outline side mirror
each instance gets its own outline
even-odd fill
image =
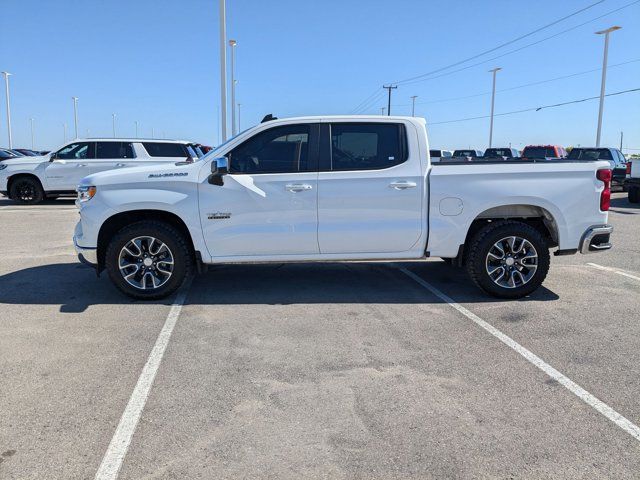
[[[57,156],[56,152],[54,152],[50,154],[50,156],[49,161],[52,162],[57,158]]]
[[[220,186],[224,185],[223,176],[229,173],[229,167],[228,158],[224,157],[212,159],[211,166],[211,174],[209,177],[209,183],[215,185]]]

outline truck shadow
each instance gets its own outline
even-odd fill
[[[6,197],[0,197],[0,207],[6,206],[10,206],[28,208],[36,208],[39,206],[47,205],[72,206],[75,202],[75,198],[67,197],[56,199],[46,199],[38,204],[32,205],[27,205],[17,202]]]
[[[623,208],[636,209],[640,209],[640,203],[633,203],[629,202],[627,195],[623,196],[612,197],[610,201],[610,208]]]
[[[232,305],[349,304],[418,304],[442,303],[444,302],[400,271],[398,266],[409,269],[460,303],[493,302],[505,301],[487,296],[473,286],[463,270],[451,267],[441,262],[400,262],[392,264],[373,263],[337,263],[250,265],[227,265],[212,267],[209,272],[195,276],[186,304],[199,305]],[[99,279],[92,270],[77,263],[61,263],[28,268],[0,276],[0,304],[49,305],[60,305],[60,311],[66,313],[82,312],[92,305],[127,304],[145,303],[130,299],[115,289],[104,272]],[[552,301],[560,298],[554,292],[542,287],[528,297],[517,301]],[[151,303],[170,305],[171,299]]]

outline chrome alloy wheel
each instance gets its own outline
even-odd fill
[[[174,266],[174,256],[166,244],[151,236],[141,236],[131,239],[121,250],[119,256],[119,267],[121,275],[127,283],[137,289],[146,290],[158,288],[165,284],[171,277]]]
[[[515,288],[520,287],[528,283],[534,275],[538,267],[538,254],[534,246],[527,240],[523,238],[515,236],[511,236],[500,239],[490,248],[486,258],[486,269],[487,273],[494,283],[503,288]]]

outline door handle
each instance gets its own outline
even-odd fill
[[[124,167],[127,165],[124,163],[118,163],[117,162],[116,167]]]
[[[292,192],[298,192],[310,190],[313,188],[312,185],[308,184],[287,184],[285,187],[286,190]]]
[[[410,188],[414,188],[418,185],[414,182],[406,181],[396,181],[398,182],[393,182],[389,184],[389,187],[398,190],[402,190]]]

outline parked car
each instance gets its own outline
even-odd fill
[[[191,142],[163,140],[122,139],[98,139],[76,140],[65,145],[49,155],[32,157],[22,157],[5,160],[0,168],[0,192],[18,202],[32,204],[37,203],[48,197],[53,198],[66,195],[75,195],[75,189],[82,178],[93,173],[111,169],[162,163],[174,163],[181,160],[197,160],[198,156],[191,146]]]
[[[441,161],[441,159],[448,159],[452,156],[452,152],[448,150],[432,149],[429,150],[431,161],[431,162],[436,163]]]
[[[520,157],[520,153],[517,149],[506,147],[508,148],[488,148],[484,153],[482,157],[483,160],[494,160],[498,159],[507,160],[512,160]]]
[[[605,160],[609,162],[613,173],[612,180],[612,184],[617,186],[624,187],[626,178],[627,168],[627,161],[622,152],[615,148],[591,148],[577,147],[572,149],[567,158],[569,160]]]
[[[522,154],[522,158],[529,159],[552,159],[565,158],[567,157],[567,153],[564,147],[555,145],[528,145],[523,149]]]
[[[28,149],[24,149],[21,148],[17,149],[12,149],[15,151],[20,153],[21,155],[26,156],[40,156],[41,154],[41,152],[36,151]]]
[[[4,149],[0,148],[0,161],[11,159],[20,157],[16,153],[9,149]]]
[[[628,175],[626,180],[626,184],[628,191],[628,196],[629,202],[634,203],[640,203],[640,158],[631,158],[628,162]]]
[[[481,150],[469,149],[464,150],[455,150],[453,153],[452,158],[456,159],[456,161],[474,161],[483,156],[483,152]]]
[[[428,144],[425,120],[417,117],[341,116],[269,120],[245,131],[195,163],[170,163],[98,173],[84,178],[77,189],[80,217],[73,240],[80,260],[94,266],[99,273],[105,268],[114,284],[124,293],[138,299],[160,299],[174,292],[191,272],[205,263],[422,259],[428,257],[455,258],[458,265],[465,265],[473,282],[489,294],[505,298],[519,298],[532,292],[542,284],[550,264],[550,248],[558,248],[556,255],[603,251],[611,247],[609,240],[612,227],[607,224],[611,174],[608,162],[506,163],[498,168],[494,164],[442,165],[436,168],[423,156]]]

